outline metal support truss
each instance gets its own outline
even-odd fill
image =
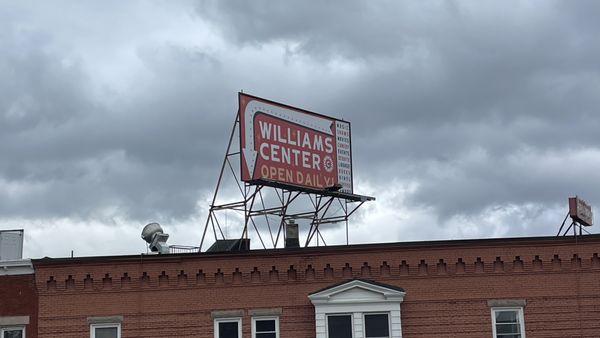
[[[564,232],[563,233],[563,229],[569,216],[569,213],[567,213],[557,233],[556,237],[563,236],[567,236],[570,232],[572,228],[573,232],[573,237],[582,236],[584,232],[590,234],[584,227],[573,219],[570,225],[566,228]]]
[[[200,245],[198,251],[202,251],[208,230],[212,229],[214,240],[222,239],[249,239],[249,231],[254,231],[263,248],[274,248],[281,247],[285,241],[285,224],[292,220],[297,221],[301,227],[305,223],[309,228],[304,245],[309,246],[315,242],[319,245],[327,245],[319,227],[326,224],[344,223],[346,232],[346,244],[349,244],[348,227],[349,217],[353,214],[367,201],[375,200],[371,197],[334,191],[314,189],[266,180],[257,180],[243,183],[234,168],[241,159],[241,155],[235,144],[240,138],[235,136],[239,133],[240,121],[238,114],[230,134],[226,152],[223,161],[202,234]],[[234,238],[228,238],[223,229],[222,222],[223,214],[232,212],[242,217],[241,236]],[[232,202],[219,203],[219,194],[226,184],[224,180],[227,175],[235,181],[227,186],[229,194],[233,190],[240,196]]]

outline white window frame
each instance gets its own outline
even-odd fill
[[[237,322],[238,324],[238,338],[242,338],[242,318],[240,317],[233,317],[229,318],[215,318],[214,321],[214,336],[215,338],[219,338],[219,323],[226,322]]]
[[[520,332],[522,338],[526,338],[525,327],[523,307],[492,307],[491,310],[492,321],[493,333],[493,338],[500,338],[503,336],[498,336],[496,330],[496,312],[501,311],[517,311],[517,317],[519,322]]]
[[[277,316],[255,316],[257,317],[252,317],[252,338],[256,338],[256,321],[267,320],[274,320],[275,322],[275,328],[276,338],[280,338],[279,321],[279,317]]]
[[[11,331],[20,330],[22,333],[23,338],[26,338],[26,330],[25,326],[10,326],[8,327],[0,327],[0,338],[3,338],[4,336],[5,331]]]
[[[96,323],[94,324],[90,324],[90,338],[95,338],[95,329],[100,328],[111,328],[116,327],[117,329],[117,338],[121,338],[121,324],[119,323]]]
[[[370,315],[380,315],[384,314],[387,316],[388,322],[388,334],[390,334],[386,337],[381,337],[382,338],[390,338],[392,329],[391,326],[391,314],[388,312],[367,312],[363,313],[363,337],[367,337],[366,334],[366,323],[365,316]],[[380,337],[376,337],[379,338],[381,338]]]
[[[354,319],[354,313],[348,312],[343,312],[341,313],[327,313],[325,316],[325,335],[329,338],[329,329],[328,331],[329,325],[329,320],[328,322],[329,317],[336,316],[350,316],[351,322],[351,329],[352,337],[356,336],[355,335],[354,324],[355,326]]]
[[[364,313],[388,313],[390,324],[390,338],[402,338],[401,305],[405,295],[404,291],[393,286],[358,279],[354,279],[342,284],[336,285],[311,294],[308,296],[315,308],[315,338],[328,338],[328,330],[327,315],[344,314],[352,314],[353,337],[364,337]]]

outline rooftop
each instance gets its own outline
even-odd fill
[[[68,258],[53,258],[47,257],[31,260],[35,266],[81,263],[117,262],[138,261],[142,256],[145,261],[161,260],[165,261],[195,258],[214,258],[225,257],[229,258],[252,257],[267,257],[297,255],[316,255],[332,253],[349,253],[392,250],[402,249],[407,250],[440,250],[461,247],[469,248],[480,247],[503,247],[508,246],[526,247],[534,245],[541,246],[571,245],[577,243],[600,242],[600,234],[592,234],[576,237],[560,237],[552,236],[474,239],[419,241],[343,245],[297,248],[260,249],[243,252],[206,252],[190,253],[156,254],[120,255],[112,256],[92,256]]]

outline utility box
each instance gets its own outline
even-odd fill
[[[23,252],[23,246],[24,230],[20,229],[21,230],[0,230],[0,261],[4,261],[21,260]]]
[[[285,243],[285,248],[297,248],[300,246],[299,243],[299,233],[298,224],[297,224],[292,220],[290,220],[285,226],[285,236],[286,234]]]

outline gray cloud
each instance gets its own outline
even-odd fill
[[[294,46],[293,51],[320,62],[342,58],[356,64],[361,73],[341,91],[323,99],[325,107],[341,112],[354,123],[355,162],[371,179],[382,183],[396,177],[421,183],[409,202],[436,207],[442,217],[477,213],[487,206],[534,202],[557,204],[564,201],[567,195],[579,192],[597,202],[600,198],[577,168],[570,168],[572,175],[559,175],[570,167],[569,156],[584,149],[597,149],[600,140],[597,133],[600,117],[596,112],[600,99],[598,25],[598,6],[592,3],[578,5],[550,2],[533,4],[445,3],[427,2],[416,5],[396,2],[374,4],[361,2],[330,3],[322,9],[303,2],[287,3],[275,6],[240,6],[234,2],[203,2],[197,11],[222,29],[223,33],[237,43],[253,45],[277,41]],[[545,156],[563,158],[539,168]],[[483,157],[474,163],[470,157],[475,152]],[[386,166],[387,158],[384,154],[391,154],[393,166]],[[598,179],[592,173],[587,179]]]
[[[95,97],[91,83],[95,74],[89,74],[79,62],[69,63],[70,54],[45,47],[53,43],[52,37],[36,29],[22,33],[16,26],[10,26],[12,31],[4,40],[7,51],[0,61],[2,71],[2,129],[0,151],[6,161],[2,161],[0,169],[7,186],[0,191],[6,203],[0,205],[3,216],[19,216],[25,214],[35,217],[65,216],[100,217],[105,209],[115,209],[118,214],[136,218],[169,217],[184,218],[194,211],[198,192],[212,180],[213,163],[222,151],[225,141],[220,137],[224,119],[217,114],[223,110],[224,92],[212,77],[219,75],[219,63],[204,53],[169,45],[143,46],[138,48],[138,58],[154,81],[139,84],[127,93],[116,98],[113,106],[109,107]],[[202,78],[209,73],[211,78]],[[231,100],[236,95],[229,93]]]
[[[278,2],[204,1],[177,3],[105,3],[100,8],[92,4],[63,2],[48,7],[25,3],[0,5],[0,218],[9,220],[70,219],[111,224],[117,218],[139,223],[151,219],[185,225],[203,218],[204,199],[212,190],[237,105],[236,91],[240,90],[346,119],[353,123],[353,150],[357,192],[377,195],[378,205],[398,209],[398,214],[374,207],[358,218],[358,223],[386,222],[407,212],[426,213],[436,225],[423,238],[470,235],[453,230],[461,223],[486,217],[503,224],[471,235],[492,236],[503,234],[497,229],[511,228],[522,234],[542,234],[543,225],[563,210],[567,195],[580,194],[595,204],[599,204],[600,134],[600,62],[600,6],[595,2],[484,3],[478,2],[377,2],[347,1],[318,4],[296,1]],[[420,216],[406,221],[414,224]]]

